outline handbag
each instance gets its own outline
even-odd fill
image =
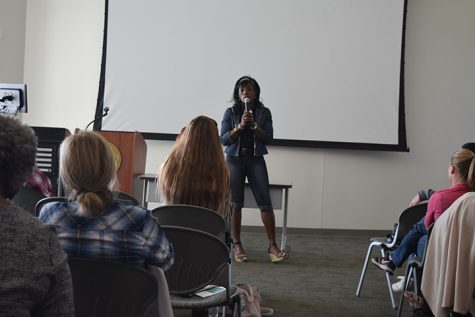
[[[237,284],[237,291],[240,297],[240,303],[241,317],[261,317],[260,306],[261,299],[260,294],[257,287],[253,286],[249,284]]]

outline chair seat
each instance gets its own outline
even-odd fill
[[[195,295],[189,296],[170,295],[171,299],[172,307],[180,309],[189,309],[191,308],[196,309],[207,308],[217,306],[227,305],[228,298],[225,291],[208,297],[203,298]],[[230,290],[230,294],[234,294],[236,291],[236,287],[232,286]]]
[[[390,239],[389,241],[387,237],[372,237],[368,240],[371,242],[375,242],[386,243],[391,241]]]

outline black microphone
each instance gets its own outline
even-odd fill
[[[244,100],[245,108],[245,112],[249,111],[248,110],[248,103],[250,102],[250,98],[249,97],[245,97]]]
[[[105,107],[103,110],[104,113],[103,114],[96,117],[86,126],[85,131],[87,131],[88,127],[95,122],[100,119],[108,115],[109,109],[109,107]]]

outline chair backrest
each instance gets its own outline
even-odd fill
[[[168,240],[172,243],[175,256],[173,265],[165,274],[167,280],[170,293],[176,295],[184,295],[191,294],[208,285],[212,284],[224,286],[229,294],[229,280],[219,280],[220,276],[225,276],[230,262],[229,250],[223,241],[211,234],[201,231],[189,228],[162,225]]]
[[[403,239],[406,234],[410,231],[413,226],[425,216],[427,209],[427,202],[424,202],[417,205],[409,207],[402,212],[399,217],[397,231],[395,235],[395,238],[398,243]]]
[[[134,206],[139,206],[140,204],[138,200],[136,198],[129,194],[124,192],[118,191],[113,191],[114,199],[115,199],[124,203],[127,204]]]
[[[65,197],[48,197],[40,200],[36,203],[35,212],[35,216],[38,217],[43,206],[48,203],[53,202],[67,202],[69,198]]]
[[[152,210],[153,215],[156,217],[161,225],[167,225],[185,227],[203,231],[213,235],[219,238],[226,243],[226,224],[224,218],[214,211],[206,208],[196,206],[175,204],[177,205],[166,205],[158,207]]]
[[[149,310],[151,305],[157,303],[158,293],[158,286],[155,277],[146,269],[121,263],[104,261],[98,259],[69,257],[69,263],[72,277],[75,308],[75,316],[78,317],[131,317],[144,316],[145,312]]]
[[[42,194],[30,188],[23,186],[22,185],[20,189],[17,193],[12,199],[15,205],[16,205],[26,210],[32,214],[33,215],[35,215],[35,208],[38,201],[45,198],[46,197]]]

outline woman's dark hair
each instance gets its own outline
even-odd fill
[[[33,167],[35,163],[36,155],[37,140],[32,128],[13,117],[4,115],[0,115],[0,195],[6,198],[12,198],[30,175]]]
[[[234,87],[233,96],[233,101],[235,105],[240,105],[242,106],[243,104],[239,97],[239,88],[243,87],[249,84],[250,84],[254,87],[256,100],[260,105],[260,87],[256,80],[249,76],[244,76],[240,78],[239,78],[236,83]]]

